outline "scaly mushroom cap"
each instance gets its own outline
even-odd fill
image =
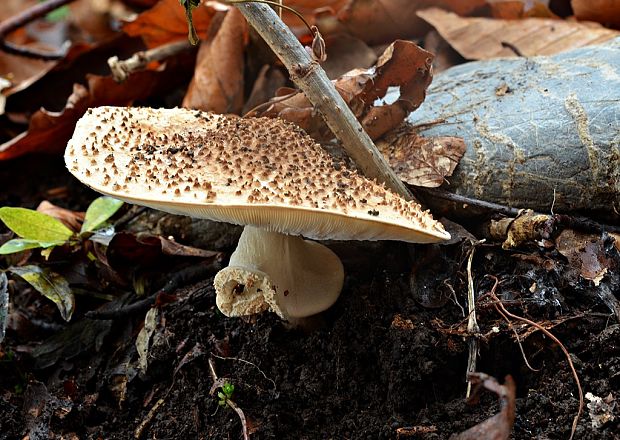
[[[167,109],[100,107],[91,109],[79,120],[65,153],[66,166],[81,181],[97,191],[129,202],[170,212],[243,225],[251,225],[286,234],[299,235],[315,239],[398,240],[419,243],[436,242],[450,238],[445,229],[416,203],[408,201],[336,161],[298,127],[282,120],[265,118],[241,118],[185,109]]]

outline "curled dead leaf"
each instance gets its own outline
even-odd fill
[[[500,401],[501,409],[499,413],[467,430],[451,436],[449,440],[477,440],[481,439],[494,440],[509,440],[516,414],[516,387],[514,381],[510,375],[506,375],[503,386],[496,379],[484,373],[470,373],[469,379],[475,387],[470,402],[477,400],[477,395],[482,387],[496,393]]]
[[[427,187],[439,187],[445,182],[445,178],[451,175],[466,149],[463,139],[456,137],[444,137],[426,138],[418,135],[412,127],[405,127],[390,133],[377,141],[376,145],[400,179],[411,185]]]
[[[556,248],[563,256],[567,258],[569,263],[573,268],[577,269],[582,277],[593,282],[597,287],[608,271],[611,263],[605,253],[605,249],[603,241],[599,235],[582,233],[569,229],[564,229],[556,239]]]
[[[431,66],[433,55],[411,42],[399,40],[389,46],[379,58],[375,66],[369,70],[355,69],[335,80],[335,87],[361,123],[371,138],[376,139],[400,125],[408,114],[417,108],[423,101],[432,77]],[[295,123],[316,139],[330,139],[332,135],[320,116],[302,93],[293,93],[289,90],[279,92],[279,96],[272,99],[270,103],[253,112],[252,116],[280,117]],[[390,101],[382,101],[388,91],[392,93]],[[282,96],[289,92],[291,96]]]

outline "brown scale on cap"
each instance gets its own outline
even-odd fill
[[[383,186],[362,176],[334,159],[300,129],[293,124],[276,119],[231,117],[183,109],[164,109],[100,107],[88,111],[80,120],[66,151],[66,161],[77,160],[76,177],[96,190],[132,202],[174,212],[236,223],[268,227],[276,231],[315,238],[392,239],[417,242],[435,242],[449,237],[441,225],[415,203],[406,201]],[[104,171],[95,171],[91,166],[97,164],[93,150],[95,143],[105,163],[113,163],[118,173],[112,177]],[[75,149],[76,145],[90,148]],[[305,227],[306,221],[314,224]]]

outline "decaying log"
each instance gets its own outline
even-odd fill
[[[459,136],[465,139],[467,150],[455,172],[443,188],[461,195],[514,207],[533,209],[542,212],[598,211],[612,217],[620,212],[620,37],[603,45],[586,47],[550,57],[501,59],[469,63],[452,68],[436,76],[421,107],[409,116],[408,122],[417,126],[423,136]]]

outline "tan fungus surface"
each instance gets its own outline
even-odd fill
[[[414,242],[437,242],[449,237],[441,225],[415,203],[406,201],[399,196],[336,161],[298,127],[282,120],[265,118],[239,118],[186,109],[164,109],[109,107],[92,108],[79,120],[65,153],[66,166],[80,180],[95,190],[132,203],[148,206],[169,212],[240,224],[249,224],[278,232],[304,236],[315,239],[399,240]]]

